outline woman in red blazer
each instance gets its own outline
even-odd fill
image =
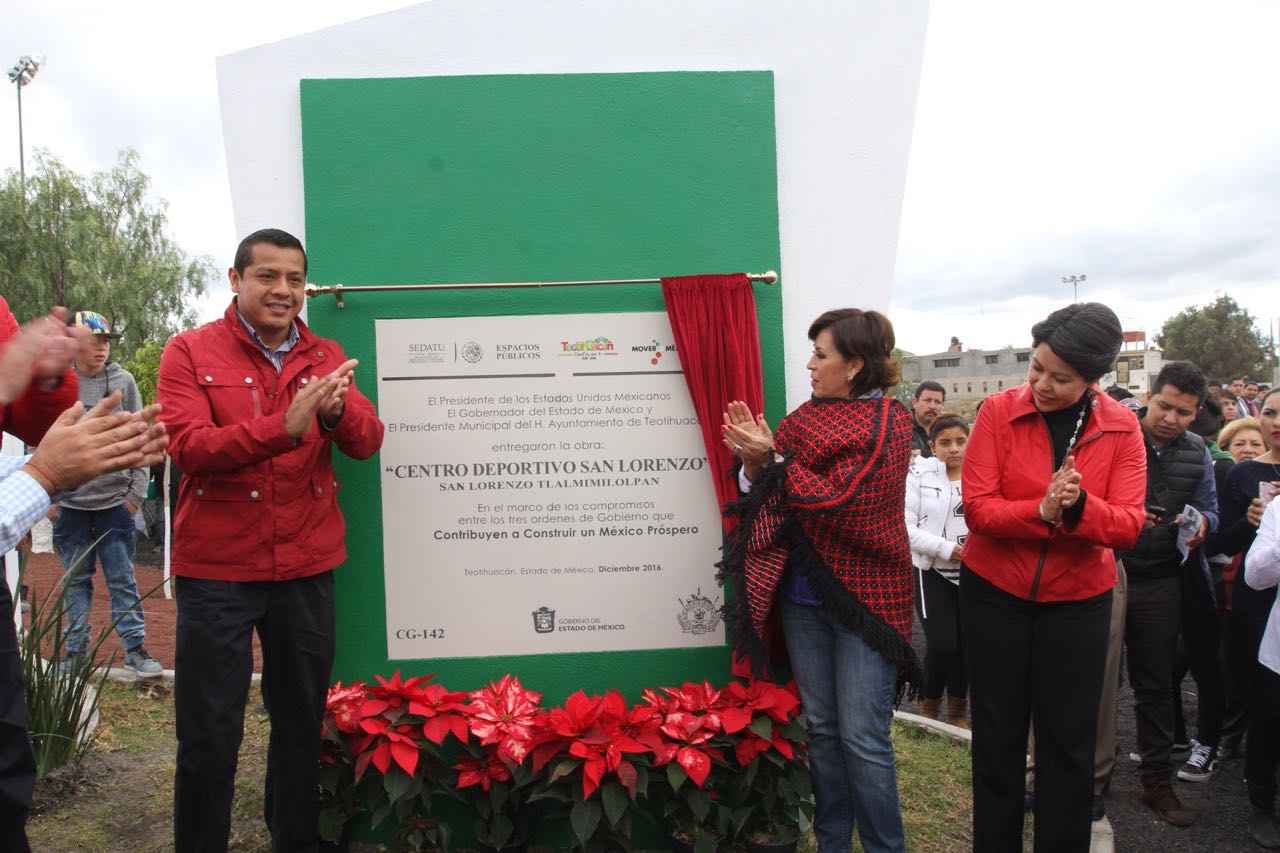
[[[1095,736],[1116,571],[1113,550],[1132,547],[1144,522],[1145,452],[1139,424],[1132,413],[1092,387],[1111,367],[1123,341],[1120,323],[1112,310],[1095,302],[1061,308],[1032,328],[1033,344],[1027,383],[988,398],[981,408],[966,454],[962,482],[968,531],[961,577],[961,617],[971,678],[975,852],[1021,851],[1026,744],[1030,720],[1034,720],[1037,752],[1036,852],[1089,850]]]

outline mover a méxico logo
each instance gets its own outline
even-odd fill
[[[560,341],[561,349],[560,355],[576,357],[585,360],[593,360],[599,357],[608,356],[614,356],[618,354],[613,341],[607,337],[601,336],[592,339],[575,341],[565,340]]]
[[[661,363],[664,353],[673,353],[677,350],[675,344],[668,344],[664,345],[655,339],[651,339],[649,344],[639,345],[632,346],[631,350],[635,353],[645,353],[649,355],[649,359],[651,366],[657,366]]]
[[[684,599],[677,599],[681,607],[677,619],[683,632],[696,635],[706,634],[715,630],[722,618],[718,600],[714,600],[702,594],[700,587],[694,594]]]

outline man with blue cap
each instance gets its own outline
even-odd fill
[[[65,588],[67,623],[65,631],[66,657],[61,665],[66,669],[85,665],[91,630],[89,621],[95,568],[100,563],[110,599],[112,618],[124,649],[123,667],[142,679],[162,676],[163,666],[144,649],[145,624],[134,572],[136,527],[133,519],[147,493],[148,471],[143,467],[105,474],[60,497],[51,514],[54,520],[54,547],[70,576]],[[79,381],[79,399],[87,410],[117,390],[122,391],[121,411],[138,412],[144,407],[133,375],[110,359],[111,341],[116,338],[105,316],[93,311],[77,311],[68,324],[87,330],[73,364]]]

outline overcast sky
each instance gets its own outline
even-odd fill
[[[1081,296],[1114,306],[1127,327],[1156,333],[1164,319],[1183,308],[1228,293],[1259,317],[1261,329],[1280,314],[1280,115],[1274,105],[1280,73],[1280,2],[996,2],[992,0],[933,0],[902,223],[892,314],[901,347],[917,352],[937,351],[955,334],[970,348],[1026,344],[1031,324],[1072,297],[1062,275],[1086,274]],[[188,253],[211,255],[223,269],[235,244],[213,62],[220,55],[407,5],[403,0],[310,0],[94,3],[46,0],[6,10],[0,30],[0,66],[7,68],[21,53],[46,54],[49,62],[23,96],[29,165],[34,147],[48,147],[78,171],[107,168],[123,146],[137,147],[156,196],[168,200],[173,234]],[[0,100],[0,170],[17,166],[16,114],[11,86]],[[226,301],[222,283],[202,313],[211,317]]]

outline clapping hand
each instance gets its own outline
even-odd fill
[[[48,316],[38,318],[24,325],[15,337],[9,341],[0,355],[0,405],[6,405],[21,396],[33,380],[55,380],[63,374],[71,364],[79,348],[81,339],[90,335],[88,329],[65,326],[66,309],[59,307],[53,309]]]
[[[726,446],[741,459],[748,478],[753,480],[759,469],[772,460],[774,454],[773,433],[762,413],[753,417],[748,406],[743,401],[731,401],[723,417],[722,438]]]
[[[334,377],[334,386],[319,407],[318,412],[324,424],[330,428],[334,428],[343,414],[346,394],[351,385],[353,369],[358,365],[358,360],[350,359],[342,364],[330,375]]]
[[[300,438],[309,430],[317,415],[325,418],[330,423],[334,423],[343,411],[345,396],[350,383],[350,372],[358,362],[354,359],[346,361],[331,373],[321,377],[311,376],[305,380],[302,388],[298,391],[286,412],[284,422],[287,434],[296,439]]]
[[[1073,456],[1069,455],[1063,464],[1053,475],[1040,504],[1039,511],[1041,519],[1047,523],[1056,525],[1060,523],[1063,510],[1072,506],[1079,500],[1081,489],[1081,473],[1076,469]]]

